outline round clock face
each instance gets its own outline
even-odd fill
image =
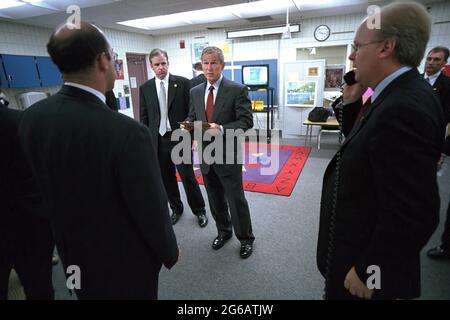
[[[329,37],[331,32],[329,27],[325,25],[321,25],[317,27],[314,32],[314,36],[317,41],[325,41]]]

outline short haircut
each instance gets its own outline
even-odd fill
[[[204,48],[201,55],[201,59],[203,62],[203,56],[206,54],[217,54],[221,63],[224,64],[224,56],[223,51],[219,48],[214,46],[211,46]]]
[[[442,52],[444,53],[444,61],[447,61],[449,56],[449,49],[446,47],[440,46],[436,46],[438,47],[435,47],[428,52],[427,57],[430,53],[435,52],[433,53]]]
[[[167,52],[165,50],[158,48],[156,48],[152,50],[149,55],[149,58],[150,64],[153,57],[163,55],[167,60],[167,61],[169,60]]]
[[[47,50],[52,60],[57,66],[62,73],[74,73],[86,70],[94,65],[97,56],[103,52],[107,54],[108,58],[111,58],[109,54],[109,44],[103,33],[96,27],[90,24],[83,24],[80,28],[68,29],[67,25],[54,31],[51,36],[47,45]],[[58,32],[65,33],[62,35]]]
[[[202,71],[202,63],[200,62],[196,62],[194,65],[194,70],[198,71]]]
[[[415,67],[419,67],[425,52],[426,46],[430,36],[431,28],[431,19],[424,6],[418,3],[412,2],[396,2],[386,6],[381,9],[381,17],[380,15],[381,28],[378,32],[378,40],[385,40],[389,38],[394,38],[396,42],[396,56],[399,62],[403,65]]]

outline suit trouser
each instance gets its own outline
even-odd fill
[[[214,168],[212,164],[208,173],[203,175],[205,185],[212,215],[216,222],[218,233],[223,235],[232,233],[232,226],[237,238],[243,243],[252,243],[255,238],[252,232],[252,227],[248,203],[245,196],[242,184],[242,171],[239,170],[232,174],[223,176],[219,176]]]
[[[169,132],[162,136],[159,135],[158,148],[158,157],[164,185],[166,192],[168,196],[169,204],[173,212],[178,214],[182,214],[184,209],[183,203],[182,203],[177,181],[175,168],[177,168],[181,178],[183,186],[185,190],[189,206],[195,215],[205,213],[205,203],[199,186],[194,173],[192,164],[182,164],[175,166],[171,158],[171,152],[173,147],[178,143],[170,140],[171,133]]]
[[[450,250],[450,198],[447,211],[446,220],[444,228],[444,232],[441,238],[442,242],[442,246],[444,250]]]
[[[10,272],[14,268],[19,277],[27,299],[32,300],[41,299],[50,300],[54,299],[54,292],[52,282],[52,257],[54,246],[53,236],[49,224],[40,217],[26,216],[17,221],[8,224],[8,229],[5,233],[2,229],[0,252],[0,300],[6,300],[8,293],[8,287]]]

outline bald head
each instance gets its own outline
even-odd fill
[[[69,74],[81,72],[86,70],[93,66],[99,54],[104,52],[109,56],[110,48],[108,42],[101,30],[92,24],[82,21],[79,28],[75,28],[74,24],[65,24],[59,27],[53,32],[47,45],[47,50],[54,63],[55,63],[63,74]]]

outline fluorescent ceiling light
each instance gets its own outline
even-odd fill
[[[2,0],[0,3],[0,9],[3,9],[16,7],[21,6],[26,4],[23,2],[18,1],[14,0]]]
[[[259,28],[245,30],[227,31],[227,39],[246,37],[255,36],[259,36],[277,34],[282,34],[287,32],[286,26],[279,26],[275,27]],[[291,25],[290,24],[288,33],[297,32],[301,31],[300,30],[300,25],[296,24],[297,25]]]
[[[20,1],[25,2],[31,4],[36,4],[44,1],[42,0],[22,0]]]
[[[294,8],[294,3],[290,0],[262,0],[242,4],[211,8],[178,13],[160,16],[117,22],[119,24],[143,29],[152,30],[183,26],[191,24],[202,24],[223,21],[235,20],[241,18],[247,18],[256,17],[264,15],[281,14],[285,12],[287,7]],[[307,0],[309,2],[326,1],[324,0]]]

